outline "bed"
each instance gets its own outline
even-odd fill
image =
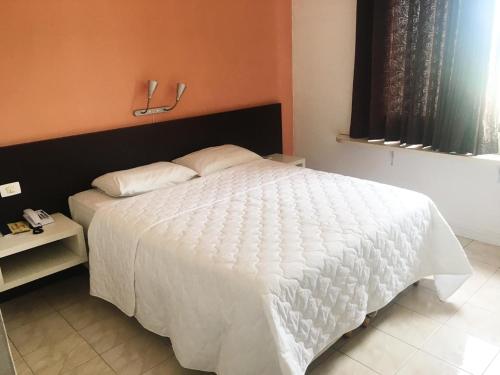
[[[91,288],[94,295],[108,300],[153,332],[170,337],[177,358],[184,367],[216,372],[220,375],[271,374],[302,375],[310,362],[343,334],[360,325],[367,313],[380,309],[410,284],[425,276],[433,275],[441,298],[445,299],[467,278],[471,270],[462,248],[432,202],[424,195],[367,181],[260,160],[234,167],[166,189],[162,189],[124,199],[109,199],[97,191],[88,191],[90,181],[106,173],[174,159],[203,148],[224,144],[239,145],[263,156],[282,152],[281,105],[275,103],[256,107],[4,147],[0,147],[0,160],[15,160],[15,163],[3,163],[0,183],[20,181],[24,193],[0,201],[0,222],[17,221],[24,207],[43,208],[50,213],[59,212],[69,215],[68,196],[74,217],[89,229]]]
[[[112,197],[97,189],[93,188],[78,193],[69,197],[68,202],[70,213],[73,220],[82,225],[85,235],[87,235],[90,224],[94,216],[98,209],[113,203],[128,198],[118,198]]]
[[[111,302],[129,316],[135,316],[144,327],[160,335],[170,337],[177,359],[186,368],[215,372],[220,375],[303,375],[311,362],[345,333],[359,326],[367,314],[383,307],[408,286],[424,277],[433,275],[439,297],[446,300],[467,278],[472,272],[463,249],[431,200],[422,194],[369,181],[287,165],[267,160],[258,160],[231,168],[175,186],[102,205],[93,214],[88,234],[90,251],[91,294]]]

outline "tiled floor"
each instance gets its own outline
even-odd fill
[[[342,339],[311,365],[308,375],[358,375],[389,374],[412,375],[475,374],[500,375],[500,248],[465,239],[460,238],[476,272],[446,304],[436,297],[431,280],[422,280],[418,287],[410,287],[379,313],[370,328],[357,330],[351,339]],[[4,315],[17,369],[19,374],[89,374],[201,375],[205,373],[183,369],[177,362],[168,339],[157,336],[145,330],[133,319],[128,318],[110,304],[88,296],[88,282],[84,276],[78,276],[0,305]]]

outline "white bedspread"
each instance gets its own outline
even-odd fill
[[[134,315],[148,330],[170,337],[178,360],[184,367],[215,372],[220,375],[303,375],[309,363],[344,333],[360,325],[366,314],[382,307],[409,285],[425,276],[434,275],[438,292],[443,299],[452,294],[472,272],[461,246],[431,200],[421,194],[377,183],[261,160],[233,168],[174,187],[160,190],[122,201],[99,210],[92,221],[89,234],[90,252],[91,293],[113,303],[130,316]]]

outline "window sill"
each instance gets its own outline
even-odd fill
[[[432,155],[437,157],[456,158],[461,158],[465,160],[477,160],[489,162],[492,162],[496,164],[500,164],[500,154],[491,154],[475,156],[459,155],[454,154],[444,153],[418,148],[404,147],[400,147],[399,143],[388,144],[383,141],[369,141],[366,139],[358,139],[352,138],[345,134],[338,134],[336,138],[336,142],[343,144],[354,144],[371,147],[384,148],[391,150],[396,150],[404,152],[415,152],[424,153],[428,155]]]

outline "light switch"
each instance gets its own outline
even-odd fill
[[[14,195],[21,194],[21,190],[20,183],[18,182],[11,182],[13,183],[3,184],[5,185],[0,185],[0,196],[3,198],[9,197]]]

